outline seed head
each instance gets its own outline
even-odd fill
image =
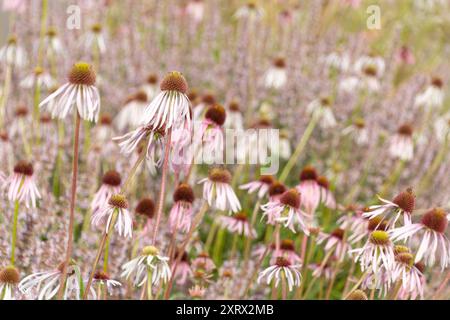
[[[395,245],[394,248],[394,254],[397,255],[405,253],[410,253],[410,251],[408,247],[401,245]]]
[[[273,60],[273,65],[278,68],[284,69],[286,65],[285,59],[281,57],[278,57]]]
[[[116,194],[112,196],[111,196],[108,202],[108,204],[114,207],[123,209],[127,209],[128,207],[128,202],[125,196],[121,194]]]
[[[398,129],[398,134],[406,136],[412,136],[413,132],[413,129],[411,125],[409,124],[402,124]]]
[[[225,169],[217,168],[213,168],[209,173],[209,180],[213,181],[214,182],[218,182],[223,183],[230,184],[231,180],[231,175],[229,171]]]
[[[50,38],[52,38],[56,36],[57,34],[56,28],[54,27],[50,27],[52,26],[48,27],[47,32],[46,30],[46,35]]]
[[[33,174],[33,167],[31,163],[23,160],[21,161],[20,161],[15,165],[13,170],[14,172],[15,173],[24,175],[28,176],[32,176]]]
[[[212,105],[216,103],[216,99],[213,93],[209,92],[203,94],[202,98],[202,102],[206,105]]]
[[[318,176],[316,169],[313,166],[309,165],[304,167],[300,174],[300,181],[313,180],[317,180]]]
[[[434,208],[425,213],[421,220],[421,223],[430,229],[439,233],[443,234],[445,231],[448,225],[448,220],[446,212],[441,208]]]
[[[104,174],[102,179],[102,183],[105,184],[116,187],[120,185],[121,183],[121,178],[120,174],[116,171],[115,170],[111,170],[109,171],[108,171]]]
[[[363,72],[366,76],[372,77],[376,77],[377,75],[377,70],[376,66],[372,65],[367,65],[369,66],[364,67]]]
[[[373,231],[370,235],[369,241],[373,244],[378,245],[386,245],[391,242],[390,241],[388,233],[386,231],[376,230],[377,231]]]
[[[267,175],[261,175],[259,179],[259,181],[263,183],[268,185],[272,185],[275,180],[274,180],[273,176]]]
[[[17,37],[14,35],[13,35],[9,37],[7,42],[9,46],[10,45],[16,45],[17,43]]]
[[[392,202],[399,206],[404,212],[411,214],[415,207],[415,196],[411,188],[408,188],[406,191],[402,192],[395,197]]]
[[[109,275],[106,272],[102,271],[98,270],[100,271],[97,271],[94,275],[94,279],[98,280],[102,280],[105,281],[110,279]]]
[[[403,253],[400,253],[396,255],[396,261],[397,261],[408,266],[408,267],[412,267],[414,264],[414,258],[412,254],[407,252]]]
[[[226,112],[223,106],[222,106],[218,104],[213,104],[215,105],[210,106],[207,111],[205,115],[206,119],[210,120],[219,126],[221,126],[225,123],[226,117]]]
[[[248,221],[247,216],[248,215],[244,212],[238,212],[240,213],[236,213],[233,217],[234,219],[239,221],[244,222]]]
[[[443,82],[441,78],[437,77],[433,77],[432,81],[431,79],[431,84],[435,87],[439,89],[441,89],[443,86]]]
[[[269,188],[269,194],[271,197],[283,194],[287,189],[285,185],[278,181],[274,181]]]
[[[187,82],[184,77],[181,73],[176,71],[172,71],[172,72],[167,73],[165,77],[163,79],[160,84],[160,89],[163,91],[175,91],[180,92],[184,94],[188,91],[188,86]]]
[[[15,116],[18,117],[26,117],[28,114],[28,109],[25,105],[21,104],[22,105],[18,105],[15,110]]]
[[[153,85],[154,85],[158,83],[158,76],[155,74],[151,74],[147,77],[146,81],[148,84]]]
[[[239,112],[240,110],[240,106],[238,102],[234,100],[229,103],[229,110],[235,112]]]
[[[283,239],[280,244],[280,248],[283,250],[290,251],[295,251],[294,241],[290,239]]]
[[[97,34],[101,33],[102,29],[102,28],[101,24],[97,23],[95,25],[94,23],[91,27],[91,30],[92,32]]]
[[[332,231],[331,236],[336,238],[340,240],[343,240],[345,232],[344,230],[340,228],[336,228],[336,229]]]
[[[291,207],[297,209],[300,207],[300,195],[298,191],[294,188],[293,188],[284,192],[280,198],[280,202],[283,204]]]
[[[148,97],[145,91],[142,90],[138,90],[134,95],[134,100],[141,103],[146,103],[148,101]]]
[[[13,285],[17,285],[19,283],[20,279],[20,275],[18,270],[13,266],[7,266],[0,271],[0,283]]]
[[[147,246],[142,249],[142,254],[148,256],[152,255],[153,256],[157,255],[159,254],[159,250],[156,247],[152,246]]]
[[[358,118],[354,120],[353,123],[357,128],[361,129],[365,127],[365,122],[363,118]]]
[[[68,77],[70,83],[78,85],[86,85],[91,86],[95,84],[96,78],[96,74],[92,66],[89,64],[85,62],[78,62],[73,65]]]
[[[111,125],[112,121],[112,118],[110,114],[108,113],[104,113],[100,115],[100,119],[99,121],[100,125],[104,125],[107,126]]]
[[[135,212],[140,215],[143,215],[149,218],[153,218],[154,214],[155,206],[153,200],[149,198],[142,198],[138,203],[135,209]]]
[[[319,176],[317,179],[317,183],[324,188],[328,190],[329,188],[329,183],[328,179],[324,176]]]
[[[276,258],[276,260],[275,264],[280,267],[288,267],[290,266],[290,262],[285,258],[280,256]]]
[[[173,198],[174,202],[182,201],[184,202],[193,203],[195,198],[195,196],[193,190],[189,184],[185,183],[180,183],[182,184],[179,184],[174,193]]]
[[[387,221],[382,218],[384,217],[377,216],[372,218],[368,221],[368,224],[367,228],[369,231],[373,231],[378,230],[384,231],[388,230],[388,225]]]

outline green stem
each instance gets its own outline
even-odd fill
[[[153,299],[152,290],[152,269],[150,268],[148,268],[147,283],[147,294],[148,300],[152,300]]]
[[[11,253],[11,257],[10,261],[12,266],[14,266],[15,260],[15,252],[16,246],[17,232],[18,218],[19,206],[19,202],[17,199],[15,202],[14,210],[13,223],[12,236]]]

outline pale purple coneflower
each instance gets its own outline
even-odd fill
[[[167,283],[171,276],[171,271],[168,264],[169,258],[159,255],[159,250],[153,246],[147,246],[142,249],[142,254],[126,263],[122,267],[123,272],[122,272],[121,276],[127,279],[134,273],[133,285],[140,287],[148,280],[152,281],[151,284],[155,285],[162,281],[163,283]],[[148,279],[149,275],[151,278]]]
[[[41,196],[35,182],[33,175],[34,172],[32,164],[26,161],[19,161],[14,167],[13,173],[6,180],[4,184],[5,187],[8,187],[8,199],[11,201],[15,201],[24,202],[27,208],[35,208],[37,199],[41,198]]]
[[[395,258],[395,263],[391,274],[393,282],[401,281],[401,288],[403,295],[410,294],[412,298],[419,297],[423,298],[424,294],[423,279],[422,280],[423,275],[419,270],[414,264],[414,257],[411,253],[407,252],[403,252],[397,254]]]
[[[279,89],[285,85],[287,81],[287,77],[286,64],[283,58],[280,57],[273,60],[271,67],[267,70],[264,76],[264,83],[267,88]]]
[[[250,194],[257,191],[258,198],[262,198],[267,194],[268,194],[270,187],[274,181],[274,177],[267,175],[261,175],[259,179],[242,185],[238,188],[242,190],[248,190],[246,191]]]
[[[302,260],[300,256],[297,254],[294,241],[290,239],[281,239],[278,250],[275,242],[274,241],[267,249],[267,245],[261,245],[253,251],[253,255],[259,259],[262,259],[264,255],[268,250],[271,256],[271,264],[275,263],[277,257],[281,256],[287,259],[294,264],[301,264]]]
[[[34,273],[22,279],[19,284],[19,290],[24,294],[29,297],[40,300],[50,300],[56,296],[60,288],[60,281],[62,270],[64,266],[63,262],[54,270]],[[77,300],[81,299],[81,286],[83,282],[80,268],[72,261],[67,267],[67,275],[62,298],[65,300],[72,298]],[[97,295],[91,286],[89,294],[94,297]]]
[[[256,232],[254,228],[250,226],[247,216],[243,211],[232,216],[220,216],[219,221],[223,228],[224,228],[230,232],[238,235],[242,235],[246,237],[252,238],[256,238]]]
[[[195,121],[199,121],[203,118],[206,111],[209,107],[215,105],[217,102],[215,96],[212,92],[207,92],[203,94],[199,103],[195,104],[193,109],[194,119]],[[196,95],[195,91],[188,93],[191,95]]]
[[[82,119],[97,122],[100,110],[100,98],[98,90],[95,86],[96,75],[91,65],[85,62],[79,62],[74,64],[69,74],[68,79],[69,81],[51,94],[39,104],[40,108],[45,109],[47,108],[53,117],[65,118],[75,105],[79,115]],[[55,103],[50,103],[54,100]]]
[[[193,216],[193,210],[192,205],[195,198],[194,193],[192,189],[189,185],[185,183],[181,183],[176,189],[173,196],[174,203],[170,211],[169,218],[169,229],[173,232],[177,232],[177,230],[186,233],[190,230],[191,225]]]
[[[295,187],[301,195],[302,206],[308,214],[313,214],[316,210],[320,203],[321,195],[321,190],[320,186],[317,181],[318,177],[317,170],[313,167],[308,165],[304,167],[300,174],[300,183]]]
[[[144,217],[146,221],[140,235],[141,237],[147,235],[152,228],[153,227],[152,222],[152,220],[154,216],[155,210],[155,206],[154,201],[150,198],[142,198],[138,203],[136,206],[135,211],[136,215]]]
[[[55,54],[60,55],[64,54],[64,50],[63,45],[57,33],[56,28],[52,27],[48,27],[45,38],[44,39],[44,47],[46,48],[48,56],[54,57]]]
[[[273,181],[269,187],[268,193],[269,195],[269,200],[272,201],[278,200],[287,189],[285,185],[279,181],[275,180],[276,181]]]
[[[319,184],[320,194],[320,202],[324,204],[327,207],[332,209],[336,208],[336,201],[334,196],[330,189],[329,182],[327,178],[323,176],[319,176],[317,179],[317,183]]]
[[[107,205],[104,206],[93,214],[91,222],[93,226],[104,228],[105,234],[109,233],[111,224],[115,222],[115,228],[120,236],[131,237],[132,233],[133,222],[130,214],[128,210],[128,202],[124,196],[120,194],[115,194],[109,198]]]
[[[8,66],[21,68],[25,66],[27,62],[27,58],[24,50],[20,45],[19,47],[17,39],[15,36],[11,36],[4,47],[0,48],[0,62]]]
[[[184,251],[181,256],[181,260],[179,262],[175,271],[174,273],[174,266],[176,265],[172,265],[172,267],[171,272],[172,272],[175,279],[177,279],[176,283],[179,285],[183,285],[187,282],[188,278],[193,276],[193,272],[190,264],[190,260],[187,252],[185,251]],[[177,255],[175,256],[178,256],[178,252]]]
[[[291,141],[287,132],[287,130],[282,130],[280,131],[279,140],[279,154],[281,158],[287,160],[291,157],[292,153],[290,141]]]
[[[371,233],[376,230],[387,231],[389,228],[387,220],[380,216],[377,216],[370,219],[360,217],[363,221],[360,228],[355,228],[351,233],[348,239],[350,243],[357,243],[363,239],[370,236]]]
[[[361,248],[350,250],[349,253],[356,255],[355,260],[356,262],[360,261],[361,270],[365,271],[367,270],[375,275],[383,268],[388,271],[391,271],[393,267],[395,258],[394,253],[394,247],[387,231],[377,230],[371,233],[365,245]]]
[[[349,68],[350,64],[350,60],[349,56],[346,52],[342,52],[334,51],[336,52],[332,52],[325,56],[321,59],[324,63],[326,65],[331,69],[337,70],[340,71],[347,71]]]
[[[155,74],[149,74],[146,79],[145,83],[142,85],[141,89],[145,92],[147,96],[147,100],[151,100],[152,99],[159,93],[160,89],[158,85],[158,76]]]
[[[308,265],[308,267],[312,272],[312,276],[316,278],[324,277],[324,278],[328,280],[332,279],[333,275],[333,269],[332,265],[328,262],[324,264],[320,262],[318,263],[312,263]]]
[[[146,108],[143,117],[143,123],[152,127],[156,130],[164,130],[165,132],[174,128],[184,128],[191,129],[192,113],[190,103],[186,93],[188,89],[188,85],[183,75],[180,72],[174,71],[168,73],[160,83],[160,87],[161,91]]]
[[[391,156],[399,159],[404,161],[408,161],[412,160],[413,156],[414,149],[413,136],[413,127],[409,124],[403,124],[398,128],[397,133],[391,136],[390,139],[389,151]]]
[[[342,130],[342,134],[351,136],[351,138],[355,141],[357,145],[362,146],[366,146],[369,142],[369,134],[364,120],[360,118],[359,118],[352,122],[353,123]]]
[[[258,277],[258,283],[260,283],[262,279],[266,278],[266,282],[268,285],[273,282],[275,287],[278,287],[281,281],[285,279],[287,283],[289,292],[290,290],[291,292],[294,286],[300,286],[302,277],[300,271],[301,265],[297,264],[292,264],[285,258],[281,257],[277,257],[275,263],[261,272]]]
[[[347,230],[352,234],[349,239],[355,234],[366,233],[368,219],[361,217],[366,208],[359,208],[353,205],[349,205],[344,209],[344,213],[337,221],[337,225],[341,228]]]
[[[440,143],[445,143],[446,141],[450,141],[450,113],[447,113],[447,114],[440,117],[434,122],[434,129],[435,135],[437,139]]]
[[[263,218],[266,217],[269,224],[281,223],[283,226],[288,228],[295,233],[295,225],[298,224],[303,232],[307,235],[309,235],[309,230],[307,226],[307,221],[308,215],[300,209],[301,199],[300,193],[295,189],[289,189],[282,194],[280,198],[269,202],[261,206],[263,213]]]
[[[354,68],[355,72],[360,73],[358,74],[364,73],[367,68],[372,68],[376,70],[378,75],[379,76],[383,75],[385,70],[385,62],[383,58],[379,56],[369,55],[364,55],[359,58],[355,61]]]
[[[395,227],[397,220],[403,216],[403,222],[405,226],[411,224],[411,215],[415,207],[415,196],[411,188],[408,189],[400,193],[391,201],[378,197],[383,204],[370,206],[368,211],[363,213],[363,217],[366,218],[372,219],[378,216],[383,215],[383,221],[385,218],[388,222],[388,226]]]
[[[15,300],[15,292],[20,280],[20,274],[17,268],[11,265],[0,270],[0,300]]]
[[[416,96],[414,101],[414,105],[429,108],[441,108],[444,102],[445,92],[443,89],[443,83],[442,79],[436,77],[431,80],[431,82],[425,89],[425,90]]]
[[[105,173],[102,178],[102,183],[99,189],[95,194],[91,202],[90,206],[93,213],[102,208],[108,204],[108,200],[114,195],[120,193],[121,178],[120,174],[114,170],[110,170]]]
[[[208,177],[201,180],[197,183],[203,184],[203,198],[207,201],[208,205],[219,210],[225,211],[228,210],[234,213],[241,210],[241,205],[239,201],[230,184],[231,182],[231,175],[228,170],[219,168],[213,168],[209,173]]]
[[[203,144],[203,157],[206,157],[211,154],[217,154],[222,152],[224,148],[224,136],[222,127],[225,122],[226,118],[226,113],[224,107],[218,104],[214,104],[208,108],[205,114],[204,118],[201,123],[200,129],[200,133],[201,141],[197,142]]]
[[[210,272],[217,268],[215,264],[207,252],[203,251],[198,254],[196,258],[192,260],[192,264],[195,268],[205,270],[206,272]]]
[[[205,295],[206,289],[203,287],[197,284],[192,287],[188,289],[189,295],[192,298],[197,299],[201,299]]]
[[[244,120],[243,117],[241,109],[240,111],[240,106],[238,102],[233,100],[229,103],[228,108],[226,119],[224,125],[225,128],[237,130],[239,131],[244,129],[244,123],[243,125]]]
[[[117,115],[114,121],[117,127],[121,131],[128,129],[134,129],[140,126],[142,122],[142,118],[147,105],[148,97],[147,93],[143,90],[141,90],[129,97],[120,111]]]
[[[338,261],[342,262],[346,256],[347,251],[352,248],[345,238],[345,230],[338,228],[336,228],[329,234],[323,232],[319,232],[317,239],[317,244],[324,244],[324,249],[325,253],[331,253],[331,251]]]
[[[92,285],[97,285],[100,289],[105,287],[108,294],[112,294],[112,290],[116,287],[120,287],[122,285],[119,281],[111,279],[107,273],[103,271],[97,271],[94,275],[92,283],[94,284]]]
[[[436,260],[436,256],[438,256],[442,271],[450,264],[450,242],[445,234],[448,223],[448,216],[442,208],[435,208],[430,210],[422,216],[420,222],[408,225],[391,230],[390,234],[393,240],[399,241],[406,240],[415,236],[421,235],[420,242],[415,258],[415,262],[424,261],[427,266],[433,266]]]
[[[48,89],[56,85],[56,81],[52,78],[52,76],[42,68],[40,67],[36,67],[33,71],[32,73],[27,76],[20,82],[20,86],[27,89],[34,88],[32,87],[36,86]]]
[[[84,47],[87,52],[92,52],[93,48],[98,49],[99,54],[103,54],[105,53],[107,48],[106,49],[105,37],[102,31],[102,25],[97,23],[98,24],[93,24],[88,32],[82,37],[82,41],[80,42],[84,44]]]
[[[338,124],[337,123],[333,113],[330,99],[326,97],[321,98],[313,100],[307,105],[306,110],[308,114],[312,117],[316,117],[320,119],[319,124],[323,129],[326,129],[334,127]]]
[[[251,1],[246,4],[238,8],[234,14],[234,18],[239,19],[247,19],[251,21],[255,21],[259,20],[263,18],[265,14],[264,9],[261,7],[256,5],[254,2]]]

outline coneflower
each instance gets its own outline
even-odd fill
[[[293,265],[285,258],[281,257],[277,257],[275,263],[261,272],[258,277],[258,284],[265,278],[267,284],[273,283],[275,287],[279,286],[280,282],[286,281],[288,286],[289,291],[293,291],[292,290],[294,286],[300,286],[302,277],[300,271],[301,265],[297,264]]]
[[[17,268],[13,266],[8,266],[0,270],[0,300],[14,300],[15,295],[15,291],[19,283],[20,279],[20,274]]]
[[[216,265],[210,257],[208,253],[204,251],[203,251],[199,253],[195,259],[193,259],[192,264],[195,268],[200,269],[202,269],[208,272],[210,272],[216,269]]]
[[[114,194],[118,194],[120,192],[121,178],[120,174],[114,170],[110,170],[105,173],[102,178],[102,183],[99,189],[95,194],[91,203],[91,209],[94,213],[98,210],[107,205],[108,201]]]
[[[306,108],[306,110],[311,117],[315,118],[320,120],[319,125],[324,129],[330,128],[336,126],[337,123],[333,113],[330,99],[327,97],[321,97],[323,98],[312,100],[314,101],[310,102]]]
[[[222,127],[225,122],[226,118],[226,112],[223,106],[216,104],[209,107],[206,112],[204,118],[201,123],[200,130],[199,134],[201,138],[201,142],[203,145],[203,157],[207,156],[211,154],[221,154],[224,148],[224,138],[223,131]]]
[[[438,77],[431,78],[431,80],[429,85],[425,88],[425,90],[416,96],[414,102],[416,106],[421,106],[429,108],[438,108],[442,107],[444,100],[445,93],[443,89],[443,83],[442,79]]]
[[[426,265],[431,266],[435,264],[436,256],[439,258],[442,271],[450,264],[450,242],[445,234],[448,223],[448,216],[442,208],[434,208],[425,213],[421,218],[420,222],[411,224],[391,230],[390,234],[393,240],[399,241],[406,240],[415,236],[420,235],[420,244],[415,257],[415,262],[424,261]]]
[[[411,224],[411,215],[415,207],[415,196],[411,188],[408,188],[407,190],[400,193],[391,201],[378,197],[384,204],[371,206],[369,207],[369,211],[363,213],[363,217],[371,219],[378,216],[383,215],[388,222],[388,226],[394,227],[398,219],[403,216],[403,221],[405,225]]]
[[[69,265],[65,268],[65,262],[63,262],[57,266],[54,270],[34,273],[27,276],[20,281],[19,286],[19,290],[28,297],[40,300],[50,300],[55,297],[60,289],[60,284],[61,274],[63,273],[63,269],[67,269],[67,278],[66,278],[62,289],[63,293],[62,299],[66,300],[72,298],[77,300],[81,299],[81,286],[83,283],[81,272],[79,267],[72,259]],[[96,294],[92,287],[89,291],[90,296],[95,297]]]
[[[244,127],[243,122],[243,117],[241,109],[239,104],[236,100],[232,100],[228,105],[227,112],[227,114],[224,126],[229,129],[239,130],[243,130]]]
[[[365,121],[361,118],[356,118],[351,125],[347,127],[342,130],[342,134],[351,136],[352,139],[360,146],[364,146],[368,144],[369,142],[369,135],[367,127]]]
[[[252,1],[251,1],[246,4],[237,9],[238,10],[234,13],[234,17],[237,19],[247,19],[251,21],[256,21],[261,19],[265,14],[264,9],[261,7],[256,5],[256,3]]]
[[[190,103],[186,93],[188,89],[188,85],[184,77],[180,72],[172,71],[167,74],[160,83],[160,87],[161,91],[146,108],[143,117],[143,122],[157,130],[161,129],[166,132],[170,129],[176,128],[189,129],[191,128],[191,121],[192,117]]]
[[[317,178],[317,182],[319,186],[320,192],[320,202],[324,204],[326,207],[331,208],[335,208],[336,206],[336,202],[333,194],[330,189],[330,184],[328,179],[324,176],[320,176]]]
[[[204,116],[204,114],[209,107],[215,105],[217,102],[216,98],[213,92],[205,92],[201,97],[200,103],[194,105],[193,114],[194,112],[194,120],[197,121],[201,120]],[[190,95],[194,94],[190,91]]]
[[[375,230],[370,235],[365,245],[361,248],[351,250],[348,252],[356,254],[355,261],[360,263],[361,268],[363,271],[368,270],[375,275],[382,269],[386,271],[391,271],[394,265],[395,256],[394,253],[394,246],[387,231]]]
[[[262,175],[259,179],[240,186],[239,189],[243,190],[247,190],[248,193],[251,194],[256,191],[257,191],[258,198],[262,198],[268,193],[271,186],[275,180],[272,176],[266,175]]]
[[[20,86],[27,89],[34,88],[32,87],[36,86],[48,89],[51,88],[56,85],[56,84],[55,80],[51,77],[51,75],[42,68],[40,67],[36,67],[33,71],[32,73],[27,76],[20,82]]]
[[[53,117],[64,118],[70,113],[74,105],[76,106],[78,115],[85,120],[97,122],[100,109],[100,98],[98,90],[95,86],[96,74],[91,65],[85,62],[76,62],[73,66],[68,76],[68,82],[59,88],[40,103],[39,107],[44,109],[48,108]],[[49,103],[54,99],[56,103]]]
[[[102,31],[102,25],[98,23],[91,25],[90,29],[86,35],[85,35],[83,40],[85,49],[88,53],[89,52],[93,50],[93,48],[98,49],[99,53],[103,54],[107,51],[106,50],[105,38]]]
[[[7,178],[4,185],[8,187],[8,200],[13,201],[24,202],[27,208],[35,208],[37,199],[41,198],[39,191],[35,183],[33,166],[30,162],[24,161],[19,161],[14,167],[13,173]]]
[[[183,285],[187,282],[188,278],[193,276],[194,274],[191,265],[190,259],[188,253],[185,251],[181,251],[183,252],[178,252],[177,255],[181,253],[181,258],[177,266],[176,271],[173,264],[171,271],[173,275],[174,279],[177,279],[176,283],[179,285]]]
[[[230,184],[231,182],[231,175],[228,170],[219,168],[213,168],[209,173],[208,178],[201,179],[198,183],[203,185],[203,198],[207,201],[208,205],[217,209],[224,211],[228,210],[235,213],[241,210],[241,206],[239,200],[233,190]]]
[[[142,125],[142,118],[147,105],[148,99],[148,95],[144,90],[140,90],[128,98],[124,105],[114,120],[117,127],[120,131],[127,129],[134,129],[141,125]]]
[[[148,75],[144,84],[142,85],[142,89],[143,89],[147,96],[147,100],[153,99],[158,93],[160,89],[158,85],[158,75],[152,73]]]
[[[108,294],[111,294],[113,289],[116,287],[120,287],[121,283],[118,281],[111,279],[109,275],[106,272],[102,271],[98,271],[94,274],[93,283],[93,284],[97,286],[99,290],[97,292],[101,292],[102,288],[106,288],[106,292],[108,292]],[[98,294],[96,298],[100,299],[100,294]]]
[[[321,188],[317,180],[319,176],[318,175],[316,169],[312,166],[309,165],[304,167],[300,174],[300,183],[295,187],[301,195],[302,205],[308,214],[313,214],[319,205],[321,197]]]
[[[274,59],[270,68],[266,71],[264,79],[265,86],[268,88],[278,89],[282,87],[286,84],[287,80],[286,63],[284,58],[279,57]]]
[[[328,233],[319,232],[317,239],[317,244],[324,244],[324,249],[325,253],[333,253],[336,258],[340,261],[343,261],[345,257],[347,252],[351,247],[347,240],[344,236],[346,231],[340,228],[335,228],[331,233],[327,234]]]
[[[256,231],[251,227],[247,216],[243,211],[232,216],[220,216],[219,220],[223,228],[234,234],[252,238],[256,238]]]
[[[192,189],[189,185],[185,183],[181,183],[176,189],[173,196],[174,203],[170,211],[169,218],[169,227],[172,232],[177,232],[177,230],[187,233],[191,227],[192,219],[192,205],[195,198],[194,193]]]
[[[393,282],[401,281],[401,289],[399,289],[403,291],[403,294],[408,294],[414,297],[418,296],[423,298],[424,294],[424,291],[422,278],[422,274],[419,270],[414,264],[414,257],[411,253],[407,252],[396,254],[395,259],[395,263],[391,274]]]
[[[399,159],[405,161],[410,161],[413,157],[414,146],[413,139],[413,127],[409,124],[403,124],[398,128],[397,133],[390,137],[390,141],[389,150],[391,156]]]
[[[159,282],[166,283],[171,276],[171,271],[168,262],[169,258],[159,255],[159,250],[153,246],[147,246],[142,249],[142,254],[121,266],[123,271],[121,276],[127,279],[130,278],[134,273],[133,282],[134,285],[140,287],[147,282],[148,298],[152,299],[152,286],[161,283]]]
[[[309,231],[307,224],[308,215],[300,209],[301,199],[300,193],[295,189],[290,189],[286,191],[277,199],[270,201],[266,204],[261,206],[263,213],[263,217],[267,217],[267,223],[272,224],[281,223],[285,227],[289,228],[295,233],[295,226],[297,223],[305,234],[309,235]]]
[[[92,217],[92,225],[99,227],[103,227],[106,234],[108,234],[115,223],[115,228],[120,236],[127,236],[132,237],[132,232],[133,222],[130,214],[128,210],[128,202],[124,195],[120,194],[114,194],[109,198],[108,203],[99,210],[94,213]]]
[[[24,50],[18,43],[17,37],[13,35],[8,38],[6,45],[0,48],[0,62],[7,66],[12,67],[18,67],[20,68],[25,66],[27,62],[26,54]]]
[[[346,300],[368,300],[368,298],[365,292],[361,290],[358,289],[353,291],[346,297],[345,301]]]

